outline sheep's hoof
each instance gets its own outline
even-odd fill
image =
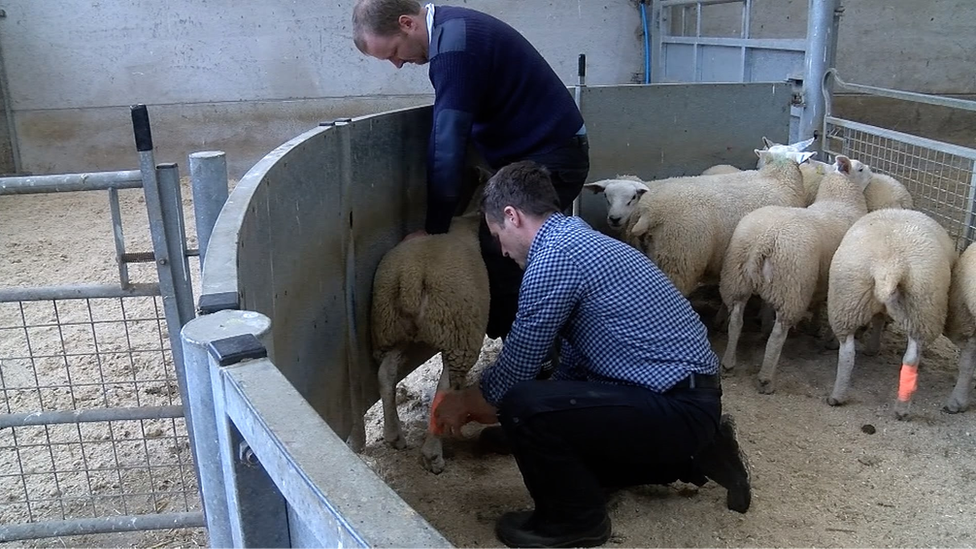
[[[844,402],[832,396],[826,399],[827,404],[831,406],[841,406]]]
[[[758,389],[759,393],[768,395],[775,393],[775,387],[772,379],[759,379],[758,385]]]
[[[735,366],[735,364],[727,364],[727,363],[723,361],[721,365],[722,367],[722,371],[726,373],[730,373],[734,370]]]
[[[908,420],[909,414],[907,411],[904,411],[896,410],[894,414],[896,419],[900,421]]]
[[[942,408],[943,412],[951,414],[962,413],[968,409],[968,403],[962,403],[958,402],[954,399],[950,399]]]
[[[422,453],[422,464],[425,469],[434,474],[439,474],[443,472],[445,468],[445,461],[442,454],[431,456]]]
[[[386,435],[385,438],[386,443],[392,447],[398,450],[402,450],[406,448],[407,444],[405,439],[402,434],[398,432],[392,435]]]

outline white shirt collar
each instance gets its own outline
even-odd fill
[[[435,7],[432,2],[425,5],[426,11],[426,22],[428,37],[428,46],[430,47],[431,42],[432,38],[432,28],[433,24]]]

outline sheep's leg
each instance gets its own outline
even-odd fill
[[[853,333],[845,336],[841,345],[839,345],[837,370],[834,389],[831,395],[827,400],[828,404],[832,406],[837,406],[845,403],[845,396],[850,384],[851,375],[853,370],[855,359],[855,338]]]
[[[421,450],[423,464],[426,469],[435,474],[442,473],[445,467],[445,462],[443,456],[443,446],[441,437],[427,430]],[[442,360],[444,363],[436,391],[439,393],[447,390],[451,388],[449,367],[448,368],[446,353],[442,353]],[[429,413],[434,413],[432,408]]]
[[[909,337],[907,348],[903,358],[902,368],[899,386],[899,395],[895,407],[895,415],[896,419],[905,420],[908,416],[912,396],[915,390],[917,381],[917,370],[920,359],[922,347],[921,342],[914,338]]]
[[[880,351],[880,341],[884,328],[886,319],[884,314],[876,314],[872,319],[869,333],[862,352],[867,356],[876,356]]]
[[[730,371],[734,369],[737,359],[736,355],[738,342],[743,328],[743,319],[746,300],[741,300],[734,303],[731,309],[729,320],[727,344],[724,356],[722,360],[722,366],[725,371]]]
[[[722,302],[712,321],[712,329],[719,332],[724,331],[726,322],[730,319],[730,313],[726,305]]]
[[[764,358],[762,366],[758,376],[759,384],[759,392],[763,394],[772,394],[775,390],[774,382],[776,370],[781,354],[782,349],[791,327],[779,319],[779,315],[777,313],[777,319],[772,329],[765,348]]]
[[[956,385],[942,411],[950,413],[957,413],[965,411],[968,407],[969,395],[972,386],[974,371],[976,368],[976,337],[970,337],[962,349],[960,354],[959,365],[959,372]]]
[[[761,323],[761,333],[765,336],[769,337],[774,329],[775,311],[772,305],[763,300],[760,311]]]
[[[402,433],[396,402],[396,390],[399,369],[405,358],[403,353],[399,350],[394,350],[387,353],[382,359],[378,374],[378,380],[379,390],[382,402],[384,417],[384,440],[396,449],[402,449],[406,447],[406,441]]]

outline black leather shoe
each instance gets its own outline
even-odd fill
[[[487,453],[494,453],[506,455],[511,454],[512,451],[506,435],[501,425],[495,425],[486,427],[479,433],[479,446],[481,451]]]
[[[748,460],[737,441],[735,424],[733,419],[730,415],[726,414],[721,417],[718,433],[712,444],[694,458],[701,470],[706,476],[727,489],[727,508],[744,514],[749,508],[751,503],[751,475]]]
[[[499,519],[496,525],[496,535],[500,541],[509,547],[532,548],[561,547],[596,547],[605,543],[611,537],[611,525],[609,517],[605,515],[598,525],[583,529],[570,531],[559,531],[555,528],[537,521],[532,511],[518,511],[506,513]]]

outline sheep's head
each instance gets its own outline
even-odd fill
[[[838,172],[846,174],[858,187],[862,192],[867,186],[873,177],[873,173],[869,166],[857,160],[853,160],[846,156],[842,155],[837,155],[832,168]]]
[[[757,164],[760,169],[766,164],[770,162],[777,161],[792,160],[798,164],[805,162],[817,154],[815,151],[809,152],[804,152],[796,150],[793,145],[783,145],[775,144],[766,149],[753,149],[759,159]]]
[[[634,176],[620,176],[614,179],[607,179],[585,184],[584,187],[595,193],[604,193],[608,205],[607,218],[608,225],[616,231],[622,228],[635,208],[641,196],[649,190],[646,184]]]
[[[804,152],[815,140],[815,138],[811,138],[792,144],[778,144],[771,141],[764,136],[762,138],[764,149],[756,149],[756,153],[759,158],[757,162],[757,169],[762,169],[769,156],[760,155],[760,151],[774,151],[800,153]],[[801,160],[799,156],[794,157],[798,164],[801,163],[814,156],[817,152],[810,152],[809,155]]]

